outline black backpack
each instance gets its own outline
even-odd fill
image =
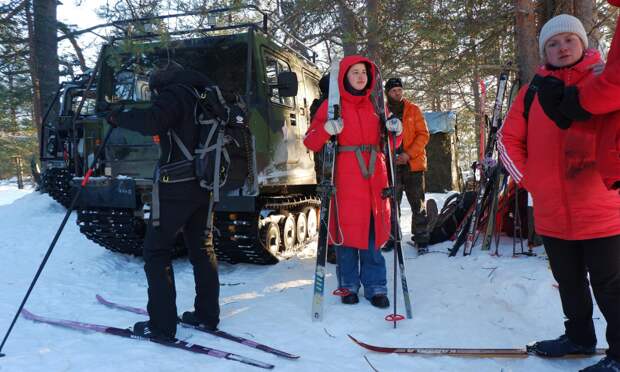
[[[444,204],[430,233],[430,244],[434,244],[448,240],[452,237],[463,220],[466,216],[468,211],[475,201],[476,197],[476,191],[468,191],[463,193],[456,193],[449,196],[444,203]]]
[[[175,132],[171,131],[172,137],[185,156],[193,165],[195,178],[199,180],[201,187],[214,191],[214,200],[219,201],[219,191],[227,192],[243,187],[246,181],[252,182],[251,178],[250,165],[252,161],[253,145],[252,136],[248,124],[248,119],[244,104],[240,100],[230,105],[225,101],[218,87],[214,85],[206,87],[201,91],[182,85],[183,88],[189,91],[197,98],[195,109],[195,124],[200,127],[199,134],[200,138],[193,154],[186,147]]]

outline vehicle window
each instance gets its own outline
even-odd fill
[[[290,71],[290,66],[286,62],[271,56],[267,56],[266,61],[266,75],[267,83],[270,89],[270,100],[275,103],[284,105],[292,107],[294,106],[294,97],[281,97],[278,90],[277,85],[277,78],[278,74],[284,71]]]
[[[114,94],[117,99],[139,102],[144,101],[150,101],[150,91],[148,87],[148,78],[145,76],[136,74],[132,71],[128,70],[124,70],[117,73],[115,77]]]

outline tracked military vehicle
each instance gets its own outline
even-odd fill
[[[272,23],[262,11],[262,22],[220,26],[212,25],[204,29],[169,33],[166,41],[148,34],[132,37],[130,49],[125,38],[114,39],[102,48],[94,81],[94,115],[80,114],[78,120],[68,124],[72,130],[63,132],[65,145],[61,159],[55,160],[63,175],[69,174],[75,184],[79,182],[110,127],[105,120],[105,111],[122,105],[126,107],[147,105],[150,98],[147,73],[153,60],[169,57],[189,68],[202,72],[218,85],[226,97],[240,97],[247,108],[252,139],[246,148],[248,161],[230,167],[247,167],[248,176],[243,187],[227,192],[215,206],[215,248],[220,261],[271,264],[278,262],[278,257],[299,248],[316,236],[319,201],[317,197],[313,155],[301,142],[309,124],[309,106],[319,94],[318,83],[320,74],[308,50],[289,47],[272,37],[267,26]],[[141,254],[146,222],[151,208],[153,171],[159,156],[159,142],[171,139],[150,137],[122,128],[115,128],[105,148],[104,155],[79,200],[77,224],[88,238],[111,250],[137,255]],[[42,154],[61,153],[42,141]],[[218,15],[228,10],[217,9]],[[179,238],[179,250],[184,249]]]
[[[82,168],[79,148],[83,147],[84,132],[81,122],[85,117],[94,114],[95,104],[95,86],[90,79],[92,71],[89,71],[82,75],[76,76],[73,80],[64,82],[60,86],[54,98],[43,119],[43,124],[40,139],[40,158],[41,164],[40,177],[35,177],[39,182],[39,189],[48,193],[51,197],[67,208],[71,201],[71,182],[74,176],[81,175]],[[33,163],[33,174],[40,172]],[[84,103],[78,113],[76,109],[84,99]]]

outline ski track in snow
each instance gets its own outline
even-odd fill
[[[353,344],[346,335],[350,333],[362,341],[383,346],[520,348],[532,340],[555,337],[563,333],[563,321],[559,296],[546,260],[541,256],[512,258],[512,238],[502,237],[499,257],[490,256],[475,246],[471,256],[449,258],[446,253],[452,242],[446,242],[429,247],[432,253],[417,257],[411,246],[404,244],[407,277],[413,306],[413,319],[400,322],[396,330],[384,318],[390,311],[373,308],[364,298],[355,306],[341,305],[338,297],[329,294],[336,288],[335,266],[328,263],[324,322],[312,322],[310,315],[316,243],[312,243],[291,258],[273,266],[234,265],[220,264],[221,296],[221,328],[225,330],[301,356],[300,360],[290,361],[225,340],[179,328],[179,336],[192,342],[236,353],[276,365],[276,371],[371,371],[368,362],[381,371],[574,371],[596,362],[597,357],[579,360],[512,359],[485,359],[442,357],[426,357],[371,353]],[[112,301],[138,307],[146,307],[146,284],[141,259],[112,253],[81,236],[72,214],[26,306],[29,310],[41,315],[127,328],[144,317],[97,304],[95,294],[99,293]],[[154,344],[92,333],[84,333],[36,323],[20,318],[3,350],[7,357],[0,358],[0,372],[57,371],[172,371],[178,369],[220,371],[259,371],[255,367],[167,348]],[[65,209],[48,197],[29,188],[20,191],[12,182],[0,182],[0,276],[0,332],[4,335],[65,213]],[[193,274],[188,259],[178,259],[174,265],[179,313],[193,307]],[[600,347],[605,347],[604,320],[595,308],[595,323]],[[410,238],[411,211],[404,201],[402,223],[405,240]],[[389,297],[393,300],[392,253],[386,253]],[[448,194],[426,194],[438,200],[440,208]],[[404,314],[399,278],[397,298],[400,312]]]

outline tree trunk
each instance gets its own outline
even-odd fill
[[[354,15],[347,5],[347,0],[340,0],[338,5],[339,9],[341,25],[342,34],[343,51],[345,56],[357,54],[357,39],[355,31],[354,22]]]
[[[379,49],[378,35],[379,27],[379,19],[378,0],[367,0],[367,17],[368,21],[367,36],[367,46],[368,58],[370,59],[378,65],[382,65],[380,60]]]
[[[517,53],[517,60],[519,71],[519,83],[522,85],[529,82],[533,77],[540,58],[538,49],[535,4],[534,0],[515,0],[515,37]]]
[[[574,15],[581,20],[588,35],[589,47],[592,48],[597,48],[600,35],[598,33],[594,28],[594,0],[574,0]]]
[[[54,96],[58,87],[59,76],[57,46],[57,0],[33,0],[33,9],[32,34],[29,35],[31,40],[31,67],[33,78],[35,109],[35,121],[40,134],[42,122],[41,123],[42,116],[52,102]]]

